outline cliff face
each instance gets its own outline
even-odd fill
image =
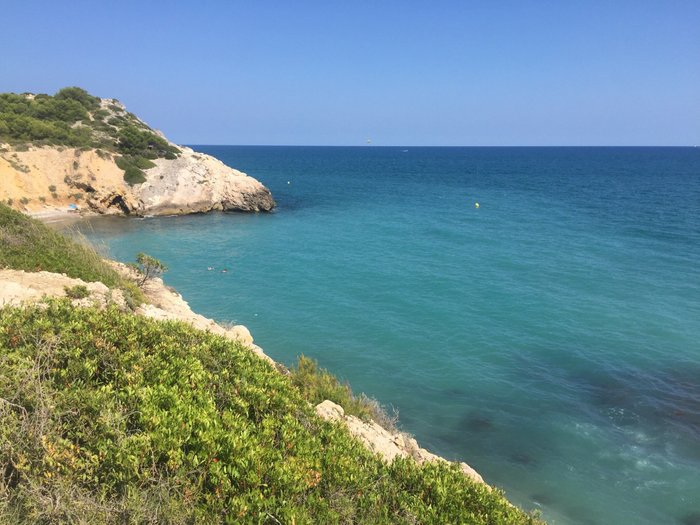
[[[32,213],[66,211],[75,204],[81,211],[101,214],[134,215],[168,215],[207,212],[213,210],[256,212],[273,210],[275,203],[269,190],[258,181],[210,156],[173,144],[160,133],[151,129],[114,99],[101,99],[97,110],[90,113],[90,120],[99,114],[99,121],[89,120],[91,124],[100,124],[90,129],[94,139],[105,142],[114,139],[112,149],[76,148],[57,146],[20,146],[0,143],[0,200],[19,210]],[[131,128],[152,133],[178,153],[170,158],[154,158],[146,163],[152,167],[139,166],[143,178],[132,184],[125,182],[125,170],[116,164],[126,158],[119,152],[121,136],[110,138],[108,133],[117,134],[118,128],[109,126],[105,121],[114,122],[126,121]],[[83,122],[78,127],[88,129]]]
[[[188,148],[180,148],[183,153],[175,160],[158,159],[154,161],[156,166],[146,170],[146,182],[134,186],[131,192],[138,203],[136,213],[144,215],[163,215],[205,212],[213,210],[230,210],[252,212],[269,211],[276,205],[268,189],[255,179],[237,170],[231,168],[213,157],[195,152]]]
[[[5,146],[0,154],[0,199],[17,209],[30,212],[65,210],[74,203],[82,210],[101,214],[166,215],[196,213],[218,210],[253,212],[273,210],[275,203],[269,190],[258,181],[210,156],[195,152],[188,148],[181,148],[182,154],[174,160],[155,159],[155,167],[143,170],[147,181],[130,186],[124,180],[124,173],[116,164],[114,155],[93,150],[85,151],[72,148],[52,147],[30,148],[26,151],[18,151]]]
[[[101,213],[123,213],[137,204],[131,190],[124,181],[124,173],[116,164],[112,155],[106,154],[98,155],[95,150],[87,151],[72,148],[54,147],[30,148],[26,151],[18,151],[7,146],[0,148],[0,200],[17,209],[33,212],[48,210],[66,210],[70,204],[76,204],[82,208],[93,209],[90,201],[95,200],[110,203],[114,201],[114,205],[103,205],[95,210]],[[125,210],[118,206],[119,199],[125,200],[128,204]]]

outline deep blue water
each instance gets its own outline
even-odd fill
[[[135,220],[94,220],[80,226],[90,238],[105,242],[114,258],[129,260],[144,250],[171,266],[165,281],[179,289],[195,310],[213,318],[245,324],[269,355],[290,365],[303,352],[362,391],[399,410],[402,425],[426,447],[447,457],[466,461],[525,508],[539,508],[552,523],[613,524],[700,524],[700,148],[391,148],[195,147],[263,181],[280,204],[275,214],[227,214]]]

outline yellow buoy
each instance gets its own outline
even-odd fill
[[[480,205],[477,201],[475,204],[475,208],[479,208],[480,206]]]

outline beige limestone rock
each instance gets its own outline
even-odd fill
[[[240,343],[261,358],[267,361],[274,367],[276,363],[258,346],[254,344],[250,331],[244,325],[234,325],[226,328],[218,324],[213,320],[205,317],[192,311],[188,304],[179,293],[164,284],[161,278],[152,278],[141,287],[151,304],[142,304],[137,308],[136,313],[158,320],[175,320],[185,322],[196,328],[210,332]],[[136,279],[136,275],[133,269],[121,263],[111,262],[113,268],[128,278]]]
[[[236,325],[228,329],[228,336],[233,339],[240,341],[243,345],[250,345],[254,342],[251,334],[249,330],[245,326],[241,325]]]
[[[123,199],[125,208],[134,208],[137,204],[123,179],[123,171],[117,167],[111,155],[99,155],[95,150],[83,151],[73,148],[51,147],[32,147],[25,151],[17,151],[5,144],[0,155],[0,200],[7,202],[11,199],[15,208],[38,214],[53,211],[68,212],[69,205],[75,204],[82,209],[109,214],[123,213],[124,209],[119,205]]]
[[[228,166],[211,156],[195,152],[189,148],[181,148],[182,154],[174,160],[155,159],[155,167],[145,170],[146,182],[132,186],[127,185],[123,179],[124,172],[114,163],[115,154],[98,153],[94,150],[83,151],[75,148],[32,147],[25,151],[17,151],[4,144],[0,156],[0,200],[13,203],[13,207],[39,216],[57,212],[67,213],[70,205],[77,205],[81,212],[111,215],[175,215],[206,212],[214,210],[253,212],[273,210],[275,203],[269,190],[255,179]]]
[[[373,421],[365,422],[354,416],[345,415],[343,408],[330,400],[326,400],[314,407],[317,415],[326,420],[343,422],[351,434],[356,437],[370,450],[389,462],[393,461],[397,457],[411,457],[419,464],[437,461],[448,461],[420,447],[415,439],[405,434],[398,432],[392,433]],[[477,482],[485,484],[484,480],[475,470],[465,463],[458,463],[464,474]]]
[[[66,297],[65,288],[71,288],[78,285],[84,285],[90,293],[88,297],[81,299],[75,299],[71,302],[76,306],[92,306],[103,307],[108,304],[115,304],[122,308],[127,307],[121,290],[111,290],[101,282],[86,282],[80,279],[70,278],[63,274],[58,274],[44,271],[38,272],[26,272],[19,270],[2,269],[0,273],[0,306],[18,306],[24,303],[34,303],[45,297]]]
[[[146,171],[147,182],[133,187],[132,192],[140,202],[137,212],[142,215],[172,215],[205,212],[213,210],[229,210],[255,212],[260,211],[270,211],[275,204],[268,189],[255,179],[239,171],[229,167],[214,157],[195,152],[189,148],[181,148],[182,154],[175,160],[156,159],[156,166]]]
[[[344,410],[341,406],[336,404],[329,400],[324,400],[315,407],[315,411],[321,418],[325,420],[336,421],[340,421],[344,420],[345,415]]]
[[[0,306],[18,306],[22,304],[39,302],[46,297],[66,297],[65,289],[78,285],[85,285],[90,293],[88,297],[71,301],[76,307],[89,306],[104,307],[109,304],[114,304],[126,310],[126,302],[121,290],[112,290],[100,282],[87,283],[80,279],[69,278],[65,275],[48,272],[28,272],[0,268]],[[164,285],[161,279],[156,278],[147,282],[142,289],[150,302],[139,306],[135,313],[157,320],[173,320],[186,322],[196,328],[216,334],[238,342],[263,359],[267,361],[274,367],[275,363],[261,348],[253,343],[253,339],[248,329],[241,325],[224,328],[212,320],[193,312],[181,295]],[[120,263],[112,262],[113,267],[128,277],[133,278],[135,273],[130,268]]]

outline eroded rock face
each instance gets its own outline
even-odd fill
[[[269,190],[255,179],[226,165],[213,157],[195,152],[188,148],[181,148],[182,154],[175,160],[159,159],[155,161],[156,166],[146,170],[146,182],[132,187],[131,191],[140,203],[137,212],[141,215],[171,215],[206,212],[214,210],[252,212],[269,211],[274,208],[275,203]]]
[[[94,150],[84,151],[73,148],[51,147],[33,147],[20,151],[14,151],[10,145],[0,145],[0,200],[13,203],[15,208],[34,213],[49,210],[65,211],[72,205],[102,214],[129,214],[138,208],[139,203],[134,197],[132,190],[124,181],[124,172],[115,164],[114,155]]]
[[[346,425],[351,434],[358,438],[367,448],[390,463],[397,457],[411,457],[419,464],[436,461],[448,461],[443,458],[434,454],[420,447],[416,440],[408,435],[400,432],[391,432],[373,421],[365,422],[354,416],[345,415],[343,408],[330,400],[326,400],[314,407],[316,412],[322,419],[341,422]],[[464,474],[479,483],[485,483],[483,479],[475,470],[465,463],[458,463]]]
[[[149,127],[130,113],[130,119],[157,134],[179,152],[175,159],[154,159],[155,167],[144,169],[145,182],[133,185],[126,184],[123,171],[116,162],[121,155],[115,151],[87,150],[64,147],[14,147],[9,144],[0,144],[0,200],[11,203],[14,208],[39,216],[55,212],[59,213],[77,209],[82,212],[115,215],[176,215],[214,211],[268,212],[276,206],[269,190],[257,180],[226,165],[214,157],[173,144],[160,132]],[[114,117],[116,110],[122,117],[127,109],[115,99],[101,99],[101,109]]]

